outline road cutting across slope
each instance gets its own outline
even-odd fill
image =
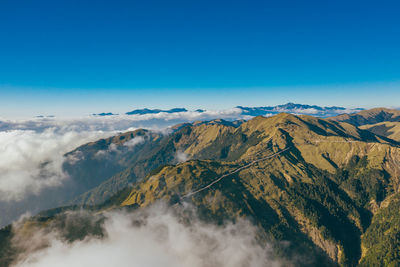
[[[290,147],[288,147],[271,155],[255,160],[243,166],[238,168],[231,172],[223,175],[212,181],[212,182],[205,186],[195,191],[193,191],[189,193],[182,196],[181,195],[181,199],[187,198],[196,194],[209,188],[220,181],[224,178],[228,176],[232,175],[261,161],[263,161],[276,156],[290,149]]]

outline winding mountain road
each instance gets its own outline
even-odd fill
[[[273,154],[253,161],[239,168],[238,168],[231,172],[223,175],[219,177],[207,185],[195,191],[190,192],[180,197],[182,199],[187,198],[205,190],[210,188],[212,186],[220,181],[224,178],[228,176],[232,175],[259,162],[276,156],[290,149],[290,147],[288,147],[284,149]],[[316,143],[326,142],[333,143],[349,143],[362,142],[364,141],[356,140],[336,140],[338,141],[332,140],[315,140]]]
[[[232,175],[261,161],[266,160],[270,158],[274,157],[290,149],[290,147],[288,147],[271,155],[255,160],[243,166],[238,168],[231,172],[223,175],[219,177],[207,185],[195,191],[193,191],[189,193],[182,196],[181,195],[181,199],[187,198],[196,194],[209,188],[220,181],[224,178],[228,176]]]

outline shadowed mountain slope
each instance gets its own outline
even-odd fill
[[[400,110],[391,109],[383,108],[376,108],[368,110],[364,110],[360,112],[352,114],[344,114],[333,117],[327,118],[330,120],[342,122],[346,122],[358,126],[369,124],[374,124],[382,122],[400,122]]]
[[[389,138],[398,142],[400,142],[400,122],[382,122],[380,123],[360,126],[361,129],[364,129],[372,132],[377,135],[383,136]]]

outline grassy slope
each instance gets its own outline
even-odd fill
[[[206,122],[198,122],[191,124],[186,124],[178,125],[172,129],[172,133],[167,135],[147,132],[146,135],[147,141],[139,145],[134,150],[124,154],[119,154],[119,158],[123,161],[125,167],[116,172],[111,175],[101,183],[96,186],[75,199],[72,203],[84,205],[96,205],[106,200],[120,190],[132,183],[144,178],[149,172],[162,166],[168,164],[174,164],[178,162],[177,154],[181,153],[194,143],[198,142],[202,138],[211,138],[217,132],[222,130],[228,133],[234,129],[241,122],[231,123],[221,120]],[[204,151],[197,151],[196,158],[220,158],[222,154],[210,154],[206,148]],[[118,149],[124,144],[113,142]],[[187,157],[194,157],[192,153],[188,153]],[[118,136],[113,138],[118,140]],[[81,166],[85,166],[84,162]]]
[[[364,129],[372,132],[375,134],[389,138],[398,142],[400,142],[400,122],[383,122],[379,123],[370,125],[364,125],[359,128]]]
[[[387,121],[388,122],[400,121],[400,110],[391,109],[383,108],[373,108],[375,109],[366,110],[353,114],[344,114],[329,118],[328,119],[330,120],[350,123],[356,126],[358,126],[370,124],[374,124]]]
[[[207,136],[186,151],[205,151],[204,147],[212,147],[217,154],[221,149],[226,156],[224,161],[191,161],[173,166],[168,166],[133,189],[129,197],[124,201],[122,205],[146,206],[159,199],[164,199],[172,203],[179,201],[179,197],[208,183],[220,175],[233,170],[244,163],[288,147],[289,151],[278,157],[260,163],[225,179],[210,189],[191,197],[191,201],[204,210],[204,214],[210,218],[220,220],[237,216],[248,216],[257,221],[270,236],[277,239],[296,240],[295,244],[306,244],[310,241],[328,254],[331,259],[344,265],[356,265],[361,255],[361,235],[369,224],[370,218],[385,198],[398,189],[398,167],[395,162],[400,159],[400,150],[370,133],[358,129],[348,124],[342,124],[305,116],[298,117],[286,114],[282,114],[269,118],[256,118],[229,132],[229,142],[224,143],[226,133],[223,129],[217,134]],[[240,135],[243,140],[258,140],[250,146],[230,141]]]
[[[399,171],[400,149],[390,142],[346,123],[339,123],[307,116],[297,116],[282,114],[268,118],[258,117],[237,127],[223,123],[199,123],[182,125],[164,141],[158,143],[154,149],[153,159],[174,155],[177,150],[184,151],[192,160],[178,164],[162,165],[155,169],[133,188],[130,193],[126,189],[108,201],[101,209],[122,206],[144,207],[162,198],[172,205],[183,202],[181,196],[208,184],[216,178],[254,160],[271,154],[286,148],[290,149],[276,157],[260,162],[233,175],[223,179],[208,190],[204,190],[184,201],[190,201],[198,207],[201,217],[206,220],[221,223],[227,219],[242,217],[249,218],[262,228],[268,239],[276,240],[276,251],[282,256],[290,258],[294,255],[314,255],[301,263],[306,266],[311,264],[325,266],[336,262],[346,266],[355,266],[362,256],[361,262],[366,261],[369,247],[364,244],[364,233],[368,233],[371,217],[374,226],[375,214],[379,215],[394,193],[399,191]],[[288,246],[280,241],[290,241]]]

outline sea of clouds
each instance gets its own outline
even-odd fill
[[[120,132],[143,128],[167,132],[168,127],[179,123],[220,118],[229,120],[242,119],[241,111],[237,109],[230,110],[198,112],[193,111],[173,113],[164,113],[139,115],[95,116],[90,116],[72,119],[42,118],[36,118],[29,120],[0,120],[0,201],[17,201],[23,199],[26,195],[39,194],[45,188],[61,186],[68,177],[62,170],[63,163],[66,159],[64,154],[85,143],[114,135]],[[178,161],[182,161],[182,155],[178,156]],[[128,143],[127,145],[134,145],[137,143]],[[140,140],[135,140],[134,142],[140,142]]]
[[[39,266],[43,267],[64,266],[84,267],[89,266],[107,267],[113,266],[148,267],[245,267],[277,267],[282,265],[280,261],[273,259],[271,246],[265,242],[261,242],[256,238],[258,229],[246,220],[240,220],[235,223],[229,222],[219,226],[203,222],[192,216],[189,220],[185,220],[164,205],[157,205],[152,207],[138,211],[128,213],[120,211],[104,213],[105,221],[103,226],[104,237],[94,236],[88,236],[82,240],[71,242],[66,241],[61,230],[57,229],[38,230],[28,238],[15,236],[13,241],[13,245],[23,250],[14,266]],[[76,214],[71,214],[76,220]]]

